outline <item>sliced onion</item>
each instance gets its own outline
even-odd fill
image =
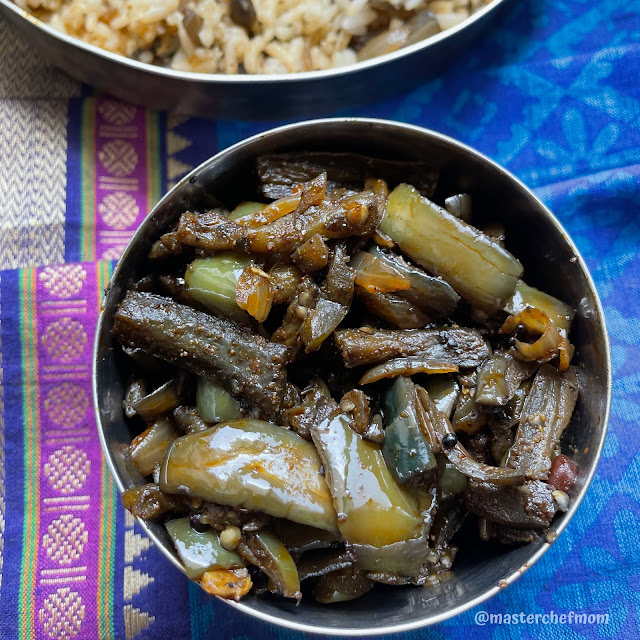
[[[388,236],[381,233],[378,229],[374,234],[373,239],[376,245],[383,247],[390,250],[396,248],[396,243]]]
[[[266,206],[261,210],[245,216],[236,220],[236,223],[247,226],[260,226],[274,221],[294,211],[300,203],[301,198],[300,195],[293,195],[282,198],[271,203]]]
[[[360,252],[353,259],[351,264],[356,270],[356,277],[355,282],[371,293],[387,292],[407,290],[412,286],[410,280],[397,271],[380,259],[366,252]]]
[[[529,343],[518,340],[514,340],[515,350],[514,355],[520,359],[526,361],[546,362],[557,356],[563,343],[563,338],[556,327],[554,327],[548,316],[538,309],[534,308],[526,308],[517,315],[508,317],[500,329],[499,333],[513,333],[518,327],[523,326],[531,333],[539,333],[540,337],[534,343]]]
[[[269,276],[264,271],[253,265],[248,265],[243,271],[236,284],[235,296],[236,302],[240,308],[245,310],[259,322],[263,322],[268,316],[272,306],[274,298],[274,294]]]
[[[364,185],[364,189],[372,191],[378,195],[382,195],[385,199],[388,195],[389,191],[388,185],[386,181],[382,179],[378,178],[367,178]]]

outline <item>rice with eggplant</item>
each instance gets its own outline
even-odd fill
[[[319,70],[348,65],[387,53],[422,40],[461,23],[492,0],[301,0],[80,0],[15,0],[16,4],[59,31],[104,49],[130,58],[179,70],[206,73],[228,73],[272,74]]]

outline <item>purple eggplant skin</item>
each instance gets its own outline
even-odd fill
[[[461,368],[478,367],[489,354],[488,346],[478,331],[471,329],[446,327],[429,329],[397,330],[374,329],[370,327],[363,327],[358,329],[346,329],[335,332],[335,342],[342,354],[346,367],[350,368],[361,365],[372,364],[400,357],[417,356],[448,362]]]
[[[262,195],[275,200],[290,195],[292,189],[299,184],[310,180],[322,172],[327,172],[327,191],[344,190],[361,191],[367,177],[377,177],[384,176],[393,184],[403,181],[407,181],[414,185],[426,196],[431,196],[434,192],[438,177],[438,171],[424,162],[384,160],[351,153],[311,152],[291,153],[271,154],[258,157],[256,164]]]
[[[534,379],[529,393],[525,401],[514,443],[507,456],[505,464],[507,468],[516,469],[532,480],[548,480],[554,454],[562,434],[571,419],[578,395],[578,385],[575,367],[571,367],[562,374],[552,365],[543,365],[538,371]]]
[[[228,390],[232,395],[244,402],[246,408],[257,410],[261,417],[275,419],[280,408],[286,385],[286,348],[239,327],[229,321],[175,302],[171,299],[153,294],[129,291],[114,316],[113,336],[124,345],[143,349],[183,369],[204,377]]]

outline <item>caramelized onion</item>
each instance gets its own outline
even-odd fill
[[[411,288],[411,284],[409,280],[382,260],[364,251],[358,253],[353,259],[351,264],[356,270],[356,275],[355,282],[362,287],[371,293],[398,291],[407,290]]]
[[[259,322],[264,322],[268,316],[272,306],[274,298],[274,293],[271,286],[270,278],[264,271],[253,265],[248,265],[243,271],[236,284],[235,297],[237,305],[241,308],[245,310]]]
[[[508,317],[498,332],[505,334],[514,332],[521,326],[525,327],[527,331],[534,334],[539,333],[540,337],[531,344],[517,339],[514,340],[515,350],[514,355],[520,359],[526,361],[547,362],[558,355],[563,339],[558,330],[551,322],[547,315],[535,308],[526,308],[517,315]]]

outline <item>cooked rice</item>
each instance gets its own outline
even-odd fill
[[[252,0],[256,18],[249,31],[231,20],[230,4],[239,0],[15,0],[17,4],[57,30],[107,50],[148,63],[160,64],[176,70],[209,73],[292,73],[350,65],[358,61],[357,48],[377,33],[391,31],[405,38],[412,17],[427,10],[432,11],[441,31],[460,23],[491,0],[323,0]],[[382,51],[393,50],[392,45],[383,47]]]

